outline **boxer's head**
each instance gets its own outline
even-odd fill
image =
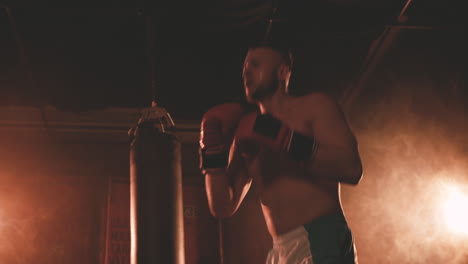
[[[283,89],[284,93],[288,93],[288,87],[293,61],[292,56],[290,51],[281,47],[268,44],[261,44],[250,48],[249,48],[243,67],[243,74],[245,91],[247,100],[251,102],[260,101],[274,94],[279,88]]]

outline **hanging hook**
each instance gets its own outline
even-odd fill
[[[269,18],[267,21],[268,23],[266,32],[264,38],[265,41],[267,41],[269,37],[271,30],[274,19],[274,15],[275,16],[277,11],[277,7],[273,7],[271,16]]]
[[[268,41],[270,37],[271,31],[274,23],[284,21],[284,19],[281,19],[278,15],[279,5],[280,1],[278,0],[271,0],[272,11],[268,19],[267,20],[267,29],[264,36],[264,41]]]

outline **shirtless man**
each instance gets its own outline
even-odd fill
[[[250,48],[245,59],[243,70],[244,85],[247,100],[257,105],[259,110],[246,113],[244,108],[239,104],[231,103],[215,106],[205,114],[202,121],[200,142],[201,150],[201,167],[205,177],[206,189],[210,210],[215,217],[228,217],[235,213],[253,182],[257,188],[264,217],[270,234],[273,240],[273,247],[268,254],[267,263],[284,264],[296,263],[335,264],[357,263],[353,238],[345,219],[340,200],[340,183],[357,185],[362,177],[362,168],[357,143],[339,106],[328,96],[322,93],[314,92],[298,98],[288,95],[288,85],[291,73],[292,61],[290,53],[272,45],[265,44]]]

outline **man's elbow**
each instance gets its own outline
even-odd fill
[[[363,175],[363,170],[362,165],[359,161],[359,163],[355,164],[349,168],[345,174],[346,176],[343,182],[352,185],[358,185],[361,180]]]

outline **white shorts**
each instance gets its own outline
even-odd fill
[[[273,247],[268,254],[266,264],[272,264],[358,264],[353,237],[344,217],[341,213],[322,216],[273,239]]]
[[[269,252],[267,257],[266,264],[313,264],[312,258],[311,249],[308,237],[308,233],[303,226],[299,226],[299,227],[280,236],[273,239],[273,248]]]

